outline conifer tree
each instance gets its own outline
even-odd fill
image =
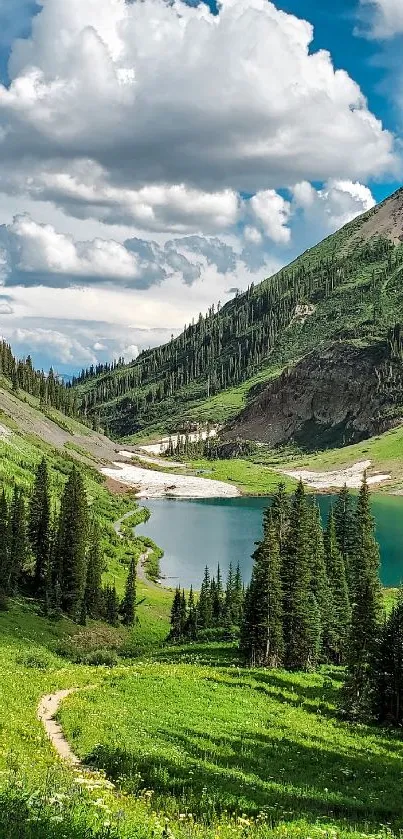
[[[224,597],[222,579],[220,568],[218,564],[217,573],[217,578],[211,581],[211,597],[212,619],[213,626],[220,626],[222,622],[224,606]]]
[[[224,624],[228,626],[232,625],[233,621],[233,612],[234,590],[234,577],[232,563],[230,563],[229,566],[226,585],[224,600]]]
[[[335,521],[332,506],[329,513],[324,539],[327,574],[331,592],[333,625],[332,629],[331,650],[334,663],[341,664],[344,659],[351,627],[351,611],[346,573],[343,557],[339,549],[336,536]]]
[[[200,629],[210,628],[212,624],[212,613],[211,590],[211,581],[208,567],[206,566],[198,603],[197,609],[198,625]]]
[[[9,531],[9,513],[7,500],[4,489],[0,497],[0,593],[7,594],[9,587]]]
[[[280,482],[272,501],[270,509],[271,519],[275,527],[279,544],[280,556],[285,548],[290,516],[290,500],[286,492],[286,486],[284,482]]]
[[[254,562],[251,581],[245,603],[245,607],[241,630],[241,649],[248,662],[254,666],[278,667],[281,663],[284,649],[282,623],[282,599],[279,543],[276,529],[269,512],[265,517],[264,536],[253,555]]]
[[[181,640],[182,636],[182,596],[180,588],[178,586],[175,591],[174,599],[172,604],[170,622],[170,630],[169,639],[177,642]]]
[[[109,585],[104,589],[105,614],[105,618],[108,623],[113,626],[118,626],[119,622],[119,599],[116,590],[115,583],[113,586]]]
[[[189,592],[188,603],[188,613],[185,626],[185,633],[186,637],[190,640],[196,640],[198,627],[197,622],[197,610],[192,585]]]
[[[136,592],[136,564],[134,559],[132,559],[130,565],[127,577],[124,598],[122,604],[122,610],[123,624],[126,626],[133,626],[135,622]]]
[[[352,612],[352,622],[347,659],[347,673],[345,693],[349,710],[355,715],[365,715],[369,709],[371,686],[371,667],[376,651],[382,610],[381,591],[379,572],[380,554],[374,531],[374,521],[371,514],[368,484],[365,476],[358,499],[356,514],[356,545],[354,557],[353,574],[355,593]]]
[[[90,540],[87,555],[86,582],[84,599],[87,613],[89,617],[96,619],[100,617],[102,606],[102,582],[103,560],[101,551],[100,534],[99,524],[93,520],[90,530]]]
[[[36,470],[34,485],[29,505],[28,524],[28,532],[32,551],[35,559],[34,582],[34,590],[38,593],[43,592],[48,569],[50,544],[50,494],[48,468],[44,457]]]
[[[351,597],[353,593],[353,582],[351,573],[351,569],[355,548],[355,525],[354,508],[350,492],[345,484],[340,492],[335,505],[334,510],[335,529],[338,546],[340,552],[344,563],[349,590],[349,596]]]
[[[236,626],[240,626],[242,620],[244,601],[244,590],[240,566],[238,562],[234,580],[232,603],[232,623]]]
[[[88,530],[88,507],[83,480],[79,471],[73,467],[63,493],[61,504],[55,550],[55,576],[61,590],[61,604],[63,609],[74,619],[78,620],[85,591],[86,577],[86,549]]]
[[[314,598],[310,605],[314,610],[319,609],[321,646],[321,654],[326,661],[334,644],[333,632],[334,624],[333,599],[329,584],[325,562],[325,552],[321,516],[319,506],[316,502],[308,506],[308,513],[311,519],[309,529],[310,556],[309,561],[311,572],[311,591]],[[314,627],[313,638],[317,632]],[[316,620],[315,614],[312,619]]]
[[[187,619],[187,604],[186,595],[183,589],[181,596],[180,607],[180,634],[182,638],[185,634],[185,630]]]
[[[401,728],[403,721],[403,594],[401,591],[397,603],[384,623],[382,628],[379,646],[377,650],[372,673],[373,690],[372,709],[377,720],[382,723],[390,723]]]
[[[309,564],[309,519],[304,488],[301,481],[292,500],[289,526],[283,555],[282,572],[282,582],[284,594],[283,604],[284,618],[283,626],[285,647],[285,666],[291,670],[304,670],[310,667],[315,654],[312,648],[312,639],[314,635],[314,629],[312,623],[317,621],[317,615],[312,615],[311,582],[311,570]]]

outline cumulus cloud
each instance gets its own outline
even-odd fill
[[[365,33],[374,38],[385,39],[391,38],[399,34],[403,33],[403,5],[401,0],[360,0],[360,4],[364,19],[368,26]]]
[[[322,189],[317,190],[307,182],[302,182],[296,185],[293,189],[294,200],[296,207],[304,209],[305,222],[315,222],[318,226],[318,230],[326,230],[332,232],[343,226],[361,214],[375,206],[375,201],[370,189],[361,183],[344,180],[331,180],[327,182]]]
[[[241,190],[251,193],[306,180],[323,180],[333,177],[361,178],[382,172],[393,164],[392,137],[372,114],[358,85],[343,71],[334,69],[328,51],[312,51],[313,29],[309,23],[279,10],[268,0],[222,0],[215,16],[204,3],[192,8],[179,0],[145,0],[128,4],[121,0],[43,0],[43,9],[33,20],[32,37],[15,43],[10,62],[11,85],[0,88],[0,146],[2,162],[29,157],[31,162],[52,164],[53,176],[42,188],[55,191],[58,200],[98,206],[103,214],[116,213],[117,190],[121,191],[123,209],[137,212],[154,213],[159,225],[166,209],[180,225],[188,210],[190,190],[195,190],[195,214],[211,214],[219,225],[237,212],[235,194]],[[76,162],[89,160],[105,174],[88,195],[88,179],[79,180],[74,169]],[[139,195],[145,187],[158,192]]]
[[[259,223],[268,237],[277,243],[285,244],[289,242],[291,237],[291,232],[287,225],[290,218],[291,210],[291,205],[280,195],[273,190],[265,190],[257,193],[250,201],[251,209],[257,223]]]
[[[72,363],[77,364],[90,364],[96,362],[96,356],[88,347],[84,347],[79,341],[59,331],[41,328],[32,329],[22,328],[16,328],[11,333],[9,337],[13,344],[26,348],[27,353],[40,349],[41,353],[49,355],[57,362],[64,364]]]

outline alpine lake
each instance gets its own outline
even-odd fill
[[[161,576],[165,585],[199,589],[206,564],[214,574],[219,562],[222,575],[226,577],[230,563],[234,568],[239,564],[244,581],[249,582],[252,566],[252,555],[255,544],[262,536],[262,512],[271,503],[269,497],[238,497],[195,500],[185,499],[150,499],[143,504],[152,512],[149,521],[136,527],[136,533],[150,537],[165,551],[161,563]],[[372,494],[372,511],[376,524],[376,531],[381,551],[381,580],[385,587],[397,587],[403,582],[403,497]],[[323,519],[326,519],[330,504],[335,501],[335,495],[317,495]]]

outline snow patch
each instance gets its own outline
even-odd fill
[[[301,480],[308,486],[315,489],[324,490],[335,488],[341,488],[345,485],[352,490],[361,487],[365,472],[371,467],[371,461],[362,461],[355,464],[351,467],[341,470],[329,472],[316,472],[304,470],[284,470],[283,474],[296,479]],[[367,477],[367,484],[374,485],[390,480],[391,476],[384,474],[375,474]]]

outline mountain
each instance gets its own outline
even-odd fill
[[[90,417],[100,417],[101,423],[117,437],[161,431],[171,431],[187,423],[206,421],[220,422],[230,420],[255,392],[248,393],[256,383],[273,379],[311,353],[334,343],[358,342],[365,347],[379,341],[387,342],[388,331],[403,319],[403,188],[385,201],[306,252],[283,270],[230,301],[216,311],[213,307],[166,345],[144,352],[131,364],[100,368],[86,372],[73,382],[83,413]]]

